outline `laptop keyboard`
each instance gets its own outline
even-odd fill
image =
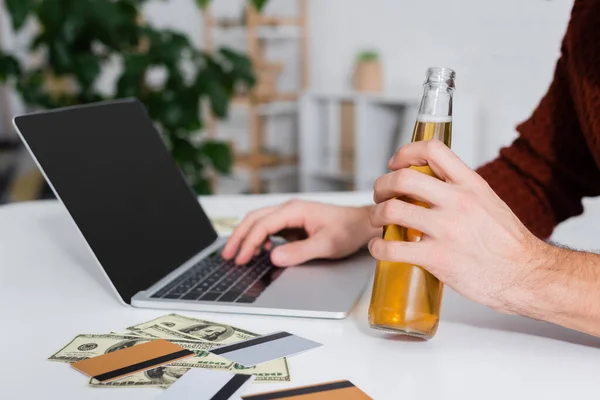
[[[251,303],[279,276],[283,269],[274,266],[270,260],[270,252],[263,250],[245,265],[238,266],[232,261],[226,261],[220,256],[221,248],[199,262],[183,274],[152,295],[151,298],[175,299],[237,303]]]

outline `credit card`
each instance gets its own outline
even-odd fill
[[[194,352],[187,350],[180,346],[163,339],[159,339],[99,356],[94,357],[71,364],[72,367],[89,376],[101,382],[109,382],[116,379],[163,365],[182,359],[194,356]]]
[[[256,377],[252,375],[247,375],[235,374],[230,372],[197,368],[192,368],[168,388],[158,399],[163,400],[217,400],[240,399],[240,396]]]
[[[308,386],[304,386],[295,388],[252,395],[243,396],[242,400],[274,400],[281,399],[304,400],[373,400],[367,395],[348,380],[337,381]]]
[[[229,345],[223,346],[208,350],[210,352],[247,367],[252,366],[280,358],[296,354],[318,347],[322,346],[322,344],[297,336],[287,332],[278,332],[272,334],[261,336]]]

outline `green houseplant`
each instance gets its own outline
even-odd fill
[[[233,157],[229,146],[223,142],[199,139],[197,134],[203,127],[202,107],[206,104],[217,118],[226,118],[231,98],[238,87],[252,88],[255,82],[251,63],[246,56],[227,48],[221,48],[211,54],[195,48],[184,34],[169,29],[159,29],[141,19],[141,8],[146,2],[163,0],[4,0],[14,31],[19,32],[30,18],[34,20],[37,28],[26,49],[29,55],[36,55],[38,61],[24,60],[0,50],[0,80],[11,85],[29,108],[51,108],[126,97],[135,97],[142,101],[161,132],[168,148],[197,194],[211,193],[210,172],[226,174],[232,169]],[[99,91],[97,83],[105,65],[116,60],[122,67],[112,89]],[[162,79],[151,79],[152,72],[158,72]],[[201,7],[207,1],[196,0]]]

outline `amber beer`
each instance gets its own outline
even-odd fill
[[[384,330],[429,339],[435,335],[439,321],[443,290],[443,285],[438,279],[418,265],[380,260],[377,264],[369,313],[369,322],[372,328]],[[451,148],[452,130],[452,100],[455,72],[446,68],[429,68],[424,93],[412,138],[412,142],[437,139]],[[409,227],[391,225],[384,227],[383,234],[384,240],[419,242],[422,238],[422,233]],[[411,168],[437,178],[428,166],[412,166]],[[424,207],[429,207],[428,204],[407,198],[402,198],[397,201],[404,201]]]

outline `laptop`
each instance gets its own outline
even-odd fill
[[[298,266],[279,268],[271,264],[269,251],[263,250],[246,265],[238,266],[221,258],[220,254],[227,238],[218,235],[177,165],[142,104],[136,99],[122,99],[33,113],[15,117],[14,124],[21,138],[57,197],[66,208],[99,265],[104,271],[122,302],[135,307],[165,309],[323,318],[345,318],[361,295],[373,271],[374,261],[365,251],[339,261],[314,261]]]

